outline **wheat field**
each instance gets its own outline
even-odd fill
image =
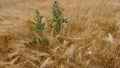
[[[60,6],[64,8],[63,16],[68,18],[69,19],[68,23],[63,24],[64,26],[60,31],[58,35],[53,35],[54,31],[50,28],[48,26],[52,23],[48,23],[45,27],[45,29],[49,31],[48,33],[44,33],[42,41],[38,44],[32,45],[30,43],[31,39],[35,33],[32,31],[34,14],[35,9],[38,9],[42,15],[46,16],[45,17],[43,21],[46,22],[51,18],[52,14],[51,9],[54,2],[54,0],[0,0],[0,68],[120,68],[120,0],[59,0]],[[56,39],[60,37],[60,40]]]

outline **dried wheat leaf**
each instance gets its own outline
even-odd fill
[[[109,33],[108,36],[107,41],[108,39],[108,43],[109,41],[112,45],[115,41],[115,40],[111,33]]]
[[[74,45],[70,45],[72,46],[69,48],[67,48],[67,49],[63,55],[63,57],[69,58],[73,58],[74,51],[75,49]]]
[[[18,51],[15,52],[10,54],[8,54],[8,58],[11,58],[17,55],[18,55]]]
[[[20,57],[18,56],[16,56],[10,63],[11,64],[15,64],[13,63],[17,62]]]
[[[50,57],[49,57],[41,64],[40,68],[44,68],[49,62],[50,61]]]

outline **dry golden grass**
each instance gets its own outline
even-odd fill
[[[51,24],[47,22],[46,29],[49,30],[49,33],[43,33],[43,38],[42,43],[34,45],[34,46],[30,45],[29,42],[31,38],[33,32],[32,31],[32,24],[34,15],[34,11],[35,9],[39,9],[42,15],[46,16],[45,17],[44,21],[48,21],[50,19],[51,15],[51,7],[53,3],[54,0],[4,0],[0,0],[0,68],[120,68],[120,0],[68,0],[70,1],[64,0],[60,0],[60,5],[64,8],[65,8],[64,16],[65,16],[69,18],[69,23],[65,24],[63,29],[61,29],[60,34],[56,36],[52,35],[54,31],[47,27]],[[50,41],[49,42],[49,46],[47,46],[47,44],[46,40]],[[57,39],[59,36],[60,40]]]

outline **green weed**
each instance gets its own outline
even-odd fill
[[[35,22],[34,21],[35,25],[35,31],[40,32],[42,32],[44,30],[45,24],[46,23],[42,22],[43,16],[41,16],[39,11],[36,9],[35,14],[36,12],[34,20]]]
[[[55,1],[52,7],[52,18],[50,19],[48,23],[51,22],[56,24],[54,25],[50,28],[55,28],[53,29],[57,30],[58,33],[60,29],[61,28],[63,23],[67,23],[68,21],[68,19],[63,17],[62,15],[63,11],[63,8],[60,7],[58,2],[56,1]],[[43,30],[44,32],[48,30],[45,30],[45,23],[41,20],[44,18],[41,14],[40,16],[40,12],[36,9],[35,14],[34,21],[35,25],[34,23],[35,28],[34,26],[34,31],[36,31],[36,33],[40,36],[38,37],[33,38],[32,42],[30,43],[37,43],[41,41],[42,39],[42,35],[39,34],[43,34]],[[46,43],[48,43],[47,41]]]
[[[41,36],[43,36],[39,34],[42,34],[43,30],[44,32],[45,23],[41,20],[44,18],[41,14],[40,16],[40,12],[36,9],[35,13],[34,22],[34,31],[40,36],[38,37],[34,37],[30,43],[33,44],[37,43],[41,41]]]
[[[56,1],[55,1],[52,8],[52,20],[51,18],[50,22],[55,22],[55,25],[53,27],[54,29],[58,29],[58,31],[61,27],[62,23],[67,23],[68,21],[68,19],[63,17],[62,15],[63,11],[63,8],[60,7],[58,2]]]

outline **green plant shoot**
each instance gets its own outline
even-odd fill
[[[52,15],[53,15],[51,20],[49,21],[54,22],[55,22],[55,26],[54,24],[53,28],[58,29],[60,29],[62,24],[63,23],[67,23],[68,21],[68,19],[67,18],[63,18],[62,16],[63,8],[60,7],[58,2],[56,1],[55,1],[52,8]]]
[[[45,24],[46,23],[42,22],[43,16],[41,16],[39,11],[36,9],[35,14],[36,12],[34,20],[35,22],[34,21],[35,25],[35,31],[40,32],[42,32],[44,30]]]

